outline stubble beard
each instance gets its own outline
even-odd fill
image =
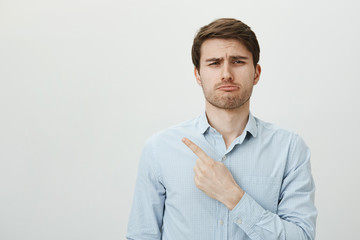
[[[220,94],[216,94],[216,92],[207,90],[202,86],[205,98],[210,104],[217,108],[229,110],[231,110],[239,108],[249,101],[250,98],[252,94],[252,88],[242,93],[225,93],[221,96]]]

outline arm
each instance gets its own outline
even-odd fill
[[[209,196],[223,203],[230,211],[229,219],[239,227],[253,240],[280,239],[286,239],[297,240],[303,239],[312,240],[315,236],[315,223],[317,213],[314,204],[314,183],[311,175],[310,162],[310,151],[300,137],[296,136],[293,140],[290,148],[289,155],[280,194],[277,215],[271,212],[266,210],[255,201],[250,195],[246,193],[238,186],[225,166],[220,162],[216,162],[209,157],[197,146],[188,139],[184,139],[184,142],[199,158],[194,169],[196,186],[203,191]]]
[[[138,167],[138,171],[132,207],[129,219],[128,226],[127,239],[135,240],[139,239],[144,240],[150,240],[161,239],[162,218],[163,216],[165,196],[165,189],[160,180],[159,176],[156,171],[155,160],[152,147],[151,142],[147,142],[142,152]]]
[[[246,193],[233,210],[230,213],[230,217],[235,224],[246,232],[251,239],[289,239],[293,240],[302,239],[313,240],[315,237],[315,225],[317,213],[314,203],[314,195],[315,187],[311,173],[310,160],[310,152],[308,148],[300,137],[296,136],[292,142],[282,186],[280,194],[277,214],[271,213],[263,208],[250,196]]]

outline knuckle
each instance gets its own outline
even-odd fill
[[[199,148],[200,149],[197,145],[193,145],[194,152],[199,152]]]
[[[212,161],[208,163],[209,167],[211,168],[215,168],[216,164],[216,162],[214,161]]]
[[[200,181],[198,176],[194,176],[194,181],[196,186],[199,187],[200,185]]]

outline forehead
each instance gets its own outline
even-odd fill
[[[231,56],[242,56],[247,57],[252,59],[252,55],[250,51],[245,47],[245,45],[238,40],[236,39],[218,39],[214,38],[216,39],[209,39],[203,42],[203,43],[200,50],[201,56],[200,60],[203,60],[209,58],[227,58]]]

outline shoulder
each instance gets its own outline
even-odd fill
[[[257,126],[258,134],[258,138],[261,139],[261,142],[265,142],[268,141],[275,145],[284,149],[287,149],[289,154],[294,154],[294,152],[300,152],[304,151],[308,152],[309,148],[302,137],[296,132],[292,130],[281,127],[276,124],[267,122],[255,117],[255,119]]]
[[[272,123],[264,121],[256,117],[254,117],[255,119],[260,137],[265,137],[269,136],[273,137],[277,137],[289,140],[290,141],[295,141],[302,140],[302,139],[299,134],[289,129],[281,127],[279,125]]]
[[[303,138],[297,133],[291,130],[284,128],[280,127],[275,124],[263,121],[255,117],[257,123],[258,131],[258,135],[262,142],[268,141],[270,145],[273,144],[275,145],[277,149],[282,149],[287,152],[288,160],[292,163],[288,163],[293,166],[300,164],[300,162],[307,161],[310,159],[310,150],[308,146],[305,142]]]

